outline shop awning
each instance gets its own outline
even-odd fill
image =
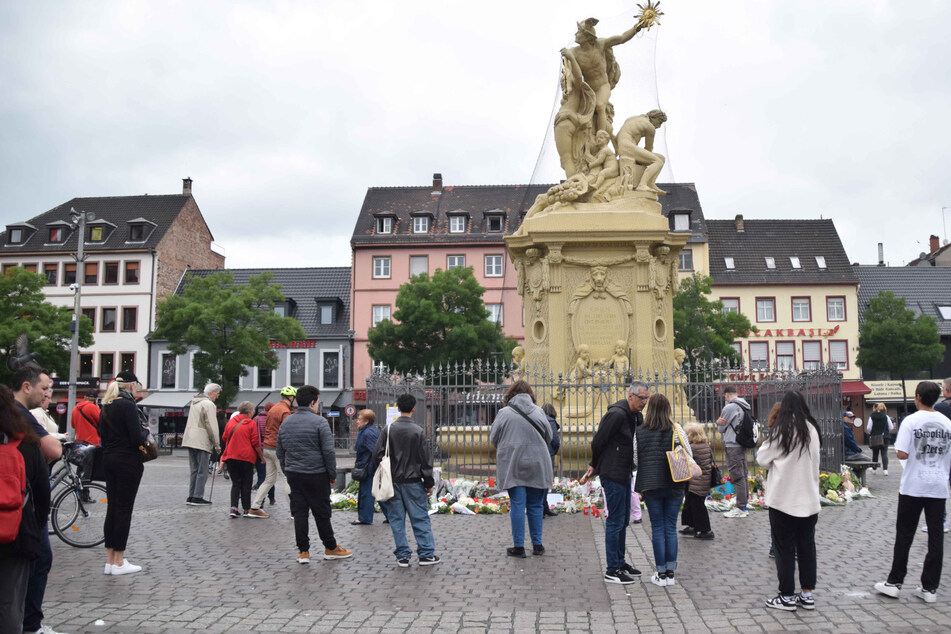
[[[138,403],[140,406],[160,408],[184,408],[189,405],[196,392],[174,392],[156,391],[151,393]]]
[[[841,384],[841,390],[843,395],[864,395],[872,393],[872,389],[862,381],[858,380],[843,380]]]

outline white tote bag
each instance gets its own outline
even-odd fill
[[[385,453],[374,475],[371,492],[374,498],[378,501],[383,502],[392,498],[395,494],[392,477],[389,453],[389,436],[390,428],[384,431],[387,435]]]

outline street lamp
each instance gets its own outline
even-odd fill
[[[72,256],[76,262],[76,281],[68,287],[74,292],[74,310],[70,327],[72,335],[69,372],[68,395],[67,416],[71,418],[72,412],[76,404],[76,393],[78,370],[79,342],[79,319],[81,312],[81,286],[85,272],[83,264],[86,258],[84,254],[84,247],[86,223],[95,220],[95,215],[90,212],[77,211],[71,207],[70,212],[71,224],[77,229],[78,237],[78,252]],[[70,440],[75,440],[75,431],[71,424],[68,424]]]

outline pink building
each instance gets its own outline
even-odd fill
[[[380,320],[390,318],[396,309],[395,302],[399,287],[416,274],[459,266],[472,266],[476,278],[486,291],[482,298],[493,319],[498,320],[504,333],[521,341],[523,337],[522,301],[516,290],[516,272],[506,253],[503,237],[518,229],[522,214],[549,185],[443,186],[441,174],[434,174],[432,186],[369,188],[350,243],[353,248],[351,322],[354,333],[353,369],[354,403],[365,403],[365,380],[372,370],[372,362],[367,351],[367,332]]]

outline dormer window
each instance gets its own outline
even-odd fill
[[[7,244],[12,245],[20,245],[25,243],[32,235],[37,230],[34,226],[27,223],[18,223],[17,225],[7,226]]]
[[[733,257],[724,257],[724,261],[725,267],[728,270],[734,270],[735,268],[735,262]]]
[[[690,218],[689,214],[683,213],[673,213],[674,225],[674,231],[690,231]]]
[[[450,233],[464,233],[466,229],[466,217],[461,215],[451,216],[450,219],[450,228],[449,226]]]
[[[61,243],[65,241],[66,232],[64,228],[60,227],[54,227],[49,230],[49,243]]]
[[[827,268],[826,263],[825,257],[823,256],[815,256],[816,261],[818,268],[823,270]]]
[[[145,226],[140,224],[141,225],[134,225],[130,226],[130,241],[137,242],[144,241],[145,237]]]
[[[94,242],[101,242],[103,239],[103,226],[95,226],[89,228],[89,241]]]
[[[768,269],[775,269],[776,267],[775,258],[771,257],[764,257],[767,270]]]
[[[115,225],[105,221],[97,220],[95,224],[89,226],[88,231],[87,238],[87,242],[98,243],[105,241],[115,227]]]
[[[795,269],[800,269],[802,268],[800,258],[795,256],[791,256],[790,259],[790,263],[792,268]]]
[[[393,225],[393,217],[381,217],[376,219],[376,234],[391,234]]]
[[[939,314],[942,320],[951,320],[951,305],[938,305],[937,308]]]
[[[504,223],[504,218],[502,215],[494,214],[486,217],[486,231],[494,233],[503,231]]]
[[[25,241],[24,232],[23,228],[10,228],[8,234],[8,244],[21,244]]]
[[[333,319],[333,305],[321,305],[319,308],[319,323],[325,325],[332,324],[334,320]]]
[[[429,222],[430,218],[427,216],[414,216],[413,219],[413,233],[422,234],[429,232]]]

